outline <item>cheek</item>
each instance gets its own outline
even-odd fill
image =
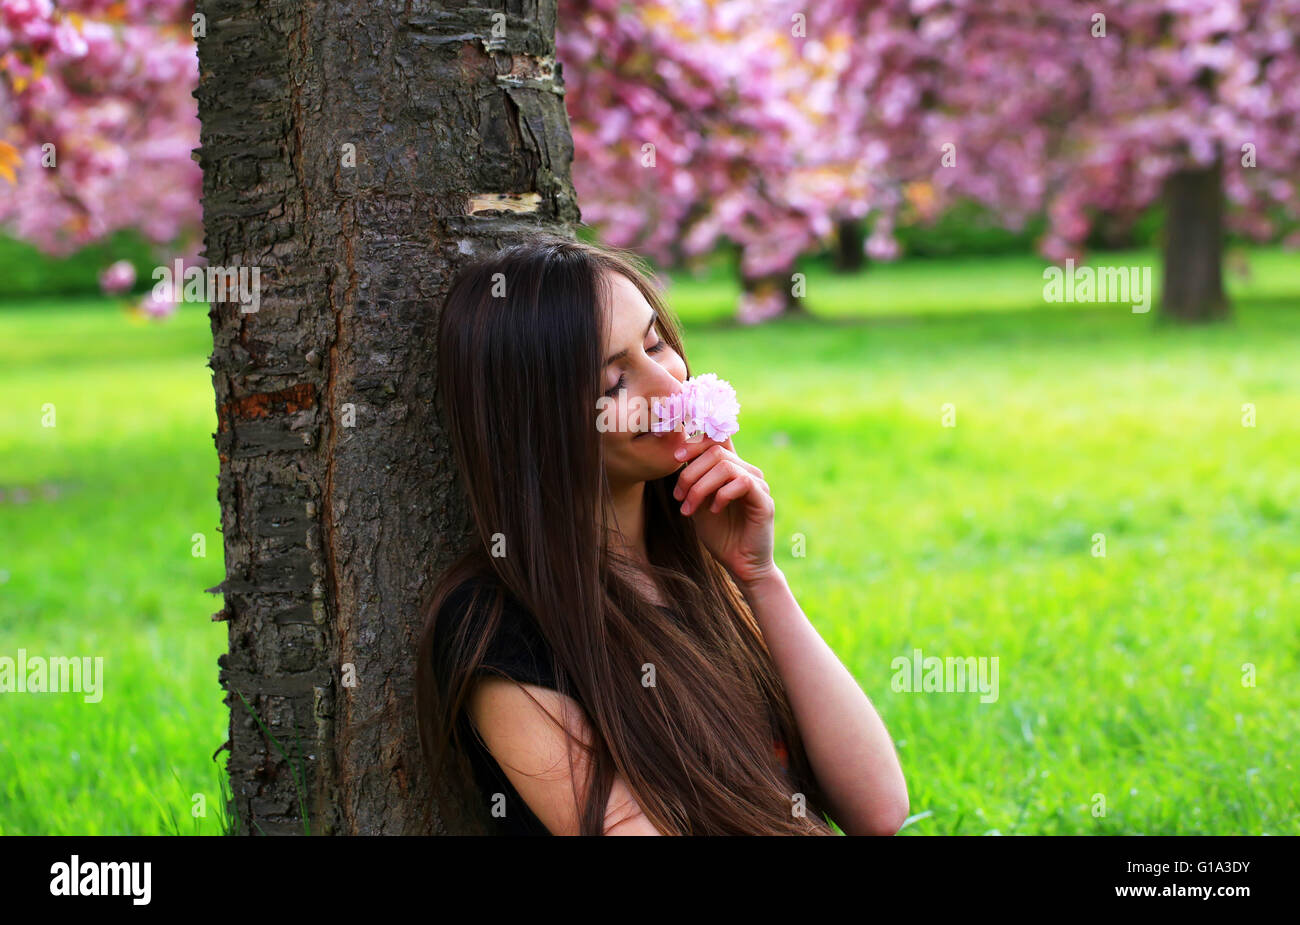
[[[625,432],[610,431],[599,434],[602,445],[602,451],[607,461],[619,462],[626,457],[632,434]]]

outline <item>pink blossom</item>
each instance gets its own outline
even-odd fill
[[[169,299],[159,299],[151,292],[140,301],[137,307],[140,312],[149,317],[161,320],[174,314],[176,310],[176,303]]]
[[[766,292],[748,291],[742,295],[736,319],[742,324],[750,325],[756,324],[781,314],[785,307],[785,296],[780,290],[771,290]]]
[[[136,278],[136,272],[134,267],[128,260],[119,260],[107,267],[99,276],[99,282],[101,289],[105,294],[113,295],[128,291],[133,285]]]
[[[740,407],[732,384],[712,373],[705,373],[686,380],[681,391],[665,401],[656,399],[653,404],[657,420],[652,423],[652,433],[662,433],[674,430],[680,425],[687,435],[702,432],[717,441],[724,441],[739,430],[737,418]]]
[[[55,27],[53,37],[55,49],[68,58],[79,58],[87,53],[88,45],[74,26],[69,21],[62,21]]]

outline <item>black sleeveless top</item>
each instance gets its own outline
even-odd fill
[[[505,592],[499,630],[489,642],[482,664],[475,672],[480,676],[497,676],[490,669],[496,669],[514,680],[556,690],[558,686],[550,661],[551,653],[533,616],[511,593]],[[493,834],[545,836],[551,834],[515,789],[504,772],[480,739],[465,710],[461,710],[455,720],[471,766],[478,791],[490,818]],[[492,596],[491,586],[480,579],[469,579],[449,594],[436,620],[433,644],[434,678],[447,677],[451,666],[448,642],[467,618],[475,622],[467,631],[477,634],[486,616],[484,611]],[[776,739],[773,748],[788,772],[789,766],[784,743]],[[480,607],[470,612],[470,603],[478,589]],[[503,807],[504,815],[497,816],[491,812],[494,806]]]

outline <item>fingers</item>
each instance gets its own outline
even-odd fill
[[[757,467],[740,458],[732,451],[727,450],[724,444],[715,443],[700,448],[678,477],[677,486],[681,489],[681,493],[675,493],[675,497],[680,500],[693,483],[707,470],[722,460],[729,460],[742,468],[757,479],[766,491],[771,491],[764,479],[763,472]]]
[[[677,486],[684,486],[683,491],[687,488],[706,471],[718,462],[727,457],[727,453],[721,445],[713,444],[712,446],[706,447],[693,457],[687,457],[691,460],[678,476]]]
[[[685,441],[682,446],[676,452],[676,458],[682,462],[690,461],[714,447],[726,447],[726,445],[705,436],[698,440],[692,441]]]
[[[748,486],[752,476],[736,463],[728,460],[723,460],[714,465],[688,487],[685,494],[684,502],[681,509],[683,514],[688,515],[699,507],[709,495],[723,486],[735,480],[744,480]]]
[[[763,491],[770,494],[770,487],[763,477],[762,471],[755,466],[738,457],[732,456],[731,460],[745,469],[753,479],[755,483],[761,486]]]
[[[767,484],[763,479],[763,473],[758,467],[753,465],[738,457],[735,457],[735,461],[737,462],[759,481],[761,482],[766,490]]]
[[[751,476],[741,476],[734,479],[718,490],[710,507],[710,511],[715,513],[721,511],[730,501],[739,499],[755,491],[755,484],[758,480]],[[768,497],[765,493],[762,497]]]

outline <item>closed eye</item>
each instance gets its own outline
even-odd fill
[[[618,382],[603,394],[611,398],[626,386],[626,373],[620,375]],[[668,346],[666,340],[660,339],[653,346],[646,348],[646,352],[650,354],[658,353],[664,350]]]

